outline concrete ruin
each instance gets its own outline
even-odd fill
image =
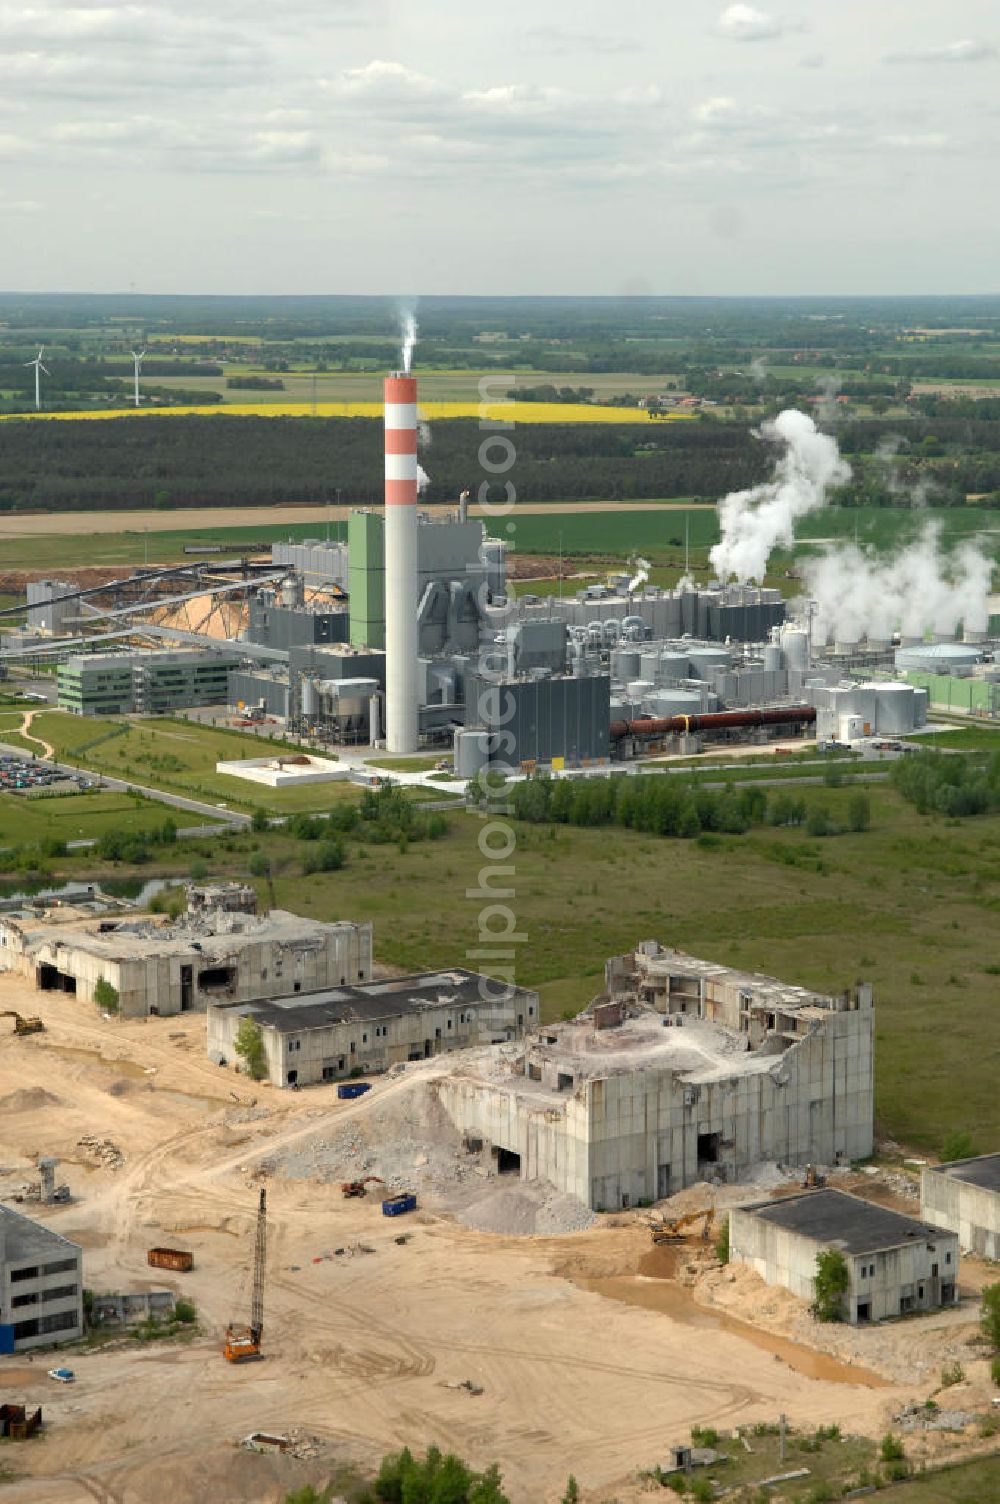
[[[957,1234],[962,1248],[989,1260],[1000,1261],[1000,1152],[942,1164],[923,1170],[921,1180],[921,1213],[928,1221]]]
[[[869,1156],[873,1142],[873,1005],[867,984],[840,996],[828,996],[701,960],[648,942],[606,964],[607,995],[573,1021],[541,1029],[520,1052],[473,1058],[440,1083],[441,1101],[459,1130],[490,1147],[499,1169],[549,1181],[596,1211],[663,1199],[700,1180],[740,1181],[762,1162],[838,1164]]]
[[[432,1057],[465,1047],[516,1040],[538,1024],[539,995],[460,968],[356,985],[343,986],[308,997],[280,997],[266,1003],[216,1004],[208,1008],[207,1047],[209,1058],[220,1064],[237,1063],[236,1040],[243,1019],[251,1017],[261,1030],[268,1079],[274,1086],[300,1086],[385,1070],[391,1066]]]
[[[36,917],[0,915],[0,971],[13,971],[31,979],[40,990],[61,990],[91,1003],[102,979],[116,990],[118,1012],[124,1017],[168,1016],[205,1009],[212,1001],[243,1002],[368,981],[372,974],[372,926],[348,921],[321,922],[276,909],[261,917],[248,912],[244,890],[220,885],[215,904],[203,888],[194,890],[187,914],[171,922],[155,916],[101,919],[60,908],[46,910]]]
[[[832,1248],[842,1253],[848,1270],[849,1285],[843,1299],[844,1318],[852,1324],[886,1319],[957,1304],[959,1256],[958,1237],[926,1223],[833,1189],[823,1189],[732,1210],[729,1227],[729,1261],[749,1265],[770,1285],[780,1285],[801,1298],[813,1301],[818,1253]]]

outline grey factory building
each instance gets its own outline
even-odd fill
[[[387,1069],[392,1065],[432,1057],[465,1047],[518,1039],[537,1024],[539,1008],[538,994],[459,968],[331,989],[308,998],[277,997],[266,1003],[212,1005],[207,1012],[207,1046],[209,1058],[219,1063],[235,1062],[235,1041],[243,1018],[250,1016],[261,1030],[269,1082],[276,1086],[299,1086]]]
[[[9,914],[0,916],[0,970],[13,971],[32,979],[40,990],[60,990],[91,1003],[101,979],[116,990],[120,1015],[131,1018],[204,1010],[210,1001],[237,1001],[317,991],[330,986],[369,979],[372,972],[372,925],[347,921],[321,922],[275,909],[265,916],[214,909],[192,912],[175,921],[161,922],[150,916],[116,919],[75,918],[71,910],[53,909],[29,918]]]
[[[921,1178],[921,1213],[927,1220],[956,1234],[963,1249],[990,1260],[1000,1261],[1000,1152],[947,1163],[924,1169]]]
[[[238,649],[228,653],[178,649],[161,651],[134,651],[72,655],[59,664],[57,672],[58,706],[80,715],[161,714],[199,705],[223,705],[227,703],[229,674],[239,663]]]
[[[737,1182],[765,1160],[790,1164],[845,1163],[871,1153],[873,1138],[873,1013],[870,987],[831,997],[692,957],[650,941],[607,963],[607,994],[573,1020],[543,1028],[519,1050],[474,1062],[440,1084],[441,1099],[457,1127],[502,1150],[524,1179],[545,1179],[594,1208],[609,1210],[663,1198],[705,1178]]]
[[[846,1261],[850,1282],[844,1301],[844,1318],[852,1324],[881,1320],[956,1304],[960,1241],[954,1233],[833,1189],[825,1188],[732,1210],[730,1215],[729,1260],[749,1265],[768,1285],[780,1285],[805,1300],[813,1300],[817,1253],[829,1249],[840,1250]]]
[[[82,1247],[8,1206],[0,1204],[0,1355],[77,1339],[83,1335]]]

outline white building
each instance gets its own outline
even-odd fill
[[[843,1301],[844,1319],[854,1324],[936,1309],[957,1303],[959,1256],[958,1238],[931,1225],[833,1189],[823,1189],[735,1209],[729,1216],[729,1261],[749,1265],[770,1285],[780,1285],[805,1300],[814,1300],[818,1253],[832,1248],[841,1252],[848,1268],[849,1286]]]
[[[261,1030],[269,1081],[276,1086],[301,1086],[387,1068],[484,1043],[504,1043],[521,1037],[538,1023],[539,1001],[537,994],[459,968],[337,988],[306,997],[284,997],[258,1003],[209,1006],[207,1021],[208,1057],[220,1064],[237,1064],[236,1039],[243,1019],[250,1016]]]
[[[990,1260],[1000,1260],[1000,1153],[993,1153],[924,1169],[921,1181],[921,1211],[926,1220],[957,1233],[962,1248]]]
[[[83,1334],[82,1273],[82,1248],[4,1204],[0,1206],[0,1353],[7,1353],[79,1338]]]
[[[503,1165],[527,1179],[546,1179],[595,1209],[612,1209],[667,1197],[699,1179],[737,1181],[763,1160],[794,1164],[847,1162],[871,1154],[873,1125],[873,1016],[870,987],[834,998],[710,963],[648,942],[607,964],[608,998],[571,1022],[542,1029],[514,1059],[475,1062],[441,1083],[441,1099],[458,1128],[491,1144]]]

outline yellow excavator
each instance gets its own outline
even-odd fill
[[[660,1244],[680,1241],[690,1235],[687,1230],[704,1218],[701,1234],[701,1242],[709,1242],[715,1223],[715,1207],[704,1210],[686,1214],[674,1220],[649,1224],[653,1243]]]
[[[19,1037],[45,1031],[45,1026],[41,1018],[36,1016],[25,1017],[13,1010],[1,1010],[0,1017],[10,1017],[14,1019],[14,1033]]]

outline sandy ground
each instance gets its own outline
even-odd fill
[[[61,1389],[43,1377],[52,1359],[0,1358],[3,1397],[44,1403],[46,1439],[4,1453],[22,1476],[3,1490],[8,1501],[59,1504],[94,1498],[124,1504],[228,1498],[275,1500],[305,1480],[323,1481],[338,1460],[374,1465],[385,1450],[436,1442],[482,1465],[499,1460],[514,1504],[558,1500],[571,1469],[591,1497],[606,1497],[700,1423],[725,1425],[777,1417],[881,1434],[893,1409],[915,1394],[891,1361],[887,1383],[862,1332],[849,1369],[836,1355],[817,1364],[799,1327],[782,1343],[708,1317],[675,1285],[640,1274],[651,1240],[640,1214],[562,1237],[500,1237],[464,1226],[429,1202],[402,1224],[382,1218],[377,1200],[344,1201],[332,1182],[268,1175],[269,1247],[263,1362],[235,1368],[224,1363],[219,1346],[227,1320],[246,1320],[248,1268],[261,1160],[275,1164],[320,1132],[341,1131],[406,1099],[413,1071],[383,1081],[358,1103],[338,1103],[332,1086],[289,1095],[251,1084],[206,1061],[202,1018],[121,1023],[69,998],[36,993],[20,980],[0,976],[0,1005],[44,1016],[45,1035],[0,1038],[0,1188],[7,1197],[32,1173],[32,1155],[54,1154],[76,1200],[33,1213],[85,1247],[85,1283],[94,1290],[171,1287],[196,1299],[204,1329],[192,1343],[71,1353],[78,1383]],[[259,1427],[315,1437],[321,1454],[309,1461],[254,1456],[233,1449],[238,1438]],[[197,1263],[192,1274],[164,1277],[146,1265],[146,1249],[159,1242],[193,1249]],[[77,1142],[86,1133],[112,1140],[125,1154],[122,1167],[111,1171]],[[635,1299],[635,1285],[672,1290],[673,1306]],[[468,1378],[484,1388],[480,1396],[454,1387]],[[440,1062],[412,1068],[433,1077]]]
[[[213,528],[267,526],[291,524],[316,524],[317,537],[323,536],[326,520],[345,521],[356,504],[327,507],[320,505],[290,505],[244,508],[230,507],[177,509],[173,510],[97,511],[33,514],[0,514],[0,538],[19,538],[52,534],[72,536],[103,533],[192,530]],[[559,513],[698,510],[690,503],[653,502],[649,503],[581,502],[571,504],[519,503],[515,510],[522,515],[543,515]],[[426,509],[434,514],[455,511],[455,506],[435,506]],[[488,515],[483,508],[473,504],[468,511],[475,517]],[[713,510],[712,504],[701,504],[700,509]]]

